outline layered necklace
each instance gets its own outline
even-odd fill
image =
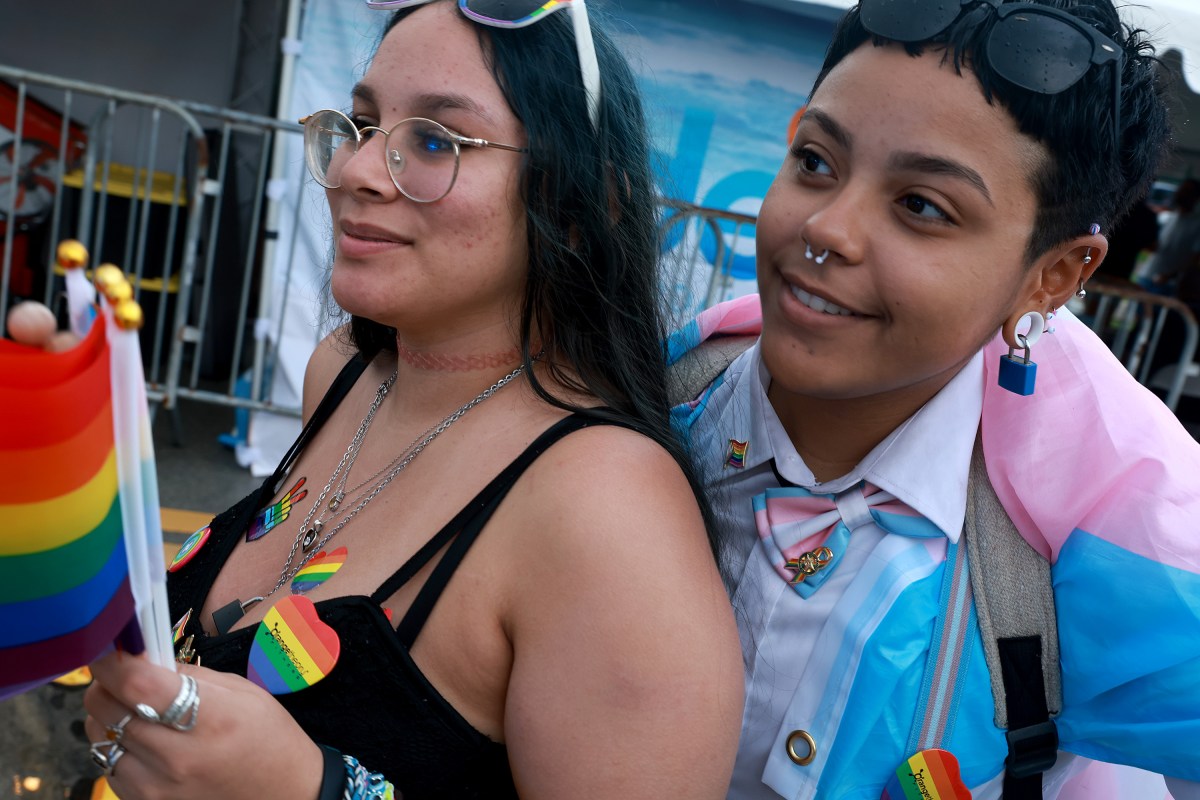
[[[396,379],[395,372],[379,386],[375,397],[365,417],[314,504],[301,524],[276,584],[268,595],[275,592],[294,577],[297,572],[360,512],[435,439],[472,409],[490,397],[521,374],[525,368],[520,365],[451,413],[413,442],[398,456],[371,477],[350,491],[350,496],[362,489],[361,497],[340,520],[322,535],[326,523],[325,514],[337,512],[346,500],[345,486],[366,434],[380,405]],[[325,499],[341,477],[339,487],[325,504]],[[293,565],[298,550],[305,554]]]
[[[243,601],[236,599],[213,613],[216,628],[222,633],[241,617],[249,606],[269,597],[294,578],[316,555],[435,439],[472,409],[489,398],[520,375],[525,370],[522,364],[452,412],[408,445],[399,455],[369,478],[347,491],[349,476],[376,413],[397,378],[396,371],[380,385],[366,414],[326,484],[301,524],[276,583],[267,594]],[[326,531],[327,523],[345,505],[351,509]],[[297,561],[297,552],[302,554]]]

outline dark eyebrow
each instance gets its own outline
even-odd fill
[[[853,148],[853,138],[849,131],[829,115],[819,109],[810,108],[804,113],[802,120],[812,119],[821,129],[844,149],[849,150]]]
[[[995,207],[988,188],[980,173],[952,159],[913,152],[898,152],[889,157],[889,168],[898,171],[914,171],[960,179],[975,187],[989,204]]]
[[[497,124],[493,116],[482,106],[469,96],[452,92],[423,93],[414,98],[412,107],[417,116],[426,115],[434,118],[440,112],[454,109],[466,111],[493,125]],[[360,100],[374,107],[378,107],[377,97],[373,89],[367,84],[360,83],[355,85],[351,93],[352,98]]]
[[[352,99],[357,99],[362,101],[371,105],[375,105],[375,95],[371,87],[362,83],[356,83],[351,92]]]

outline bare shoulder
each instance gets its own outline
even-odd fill
[[[616,425],[597,425],[568,434],[537,459],[513,491],[521,519],[527,521],[519,535],[523,563],[539,562],[551,571],[567,568],[577,577],[593,572],[599,581],[614,577],[608,573],[630,574],[630,563],[671,559],[671,564],[654,568],[660,572],[716,574],[712,553],[695,496],[679,464],[661,444],[642,434]]]
[[[347,338],[347,325],[343,325],[333,331],[318,343],[307,364],[304,378],[302,407],[303,419],[308,420],[328,388],[344,365],[353,357],[354,351]]]
[[[502,621],[514,651],[505,708],[505,733],[514,775],[519,776],[524,798],[580,796],[585,785],[588,797],[636,800],[678,795],[680,786],[688,785],[688,797],[715,800],[725,796],[737,743],[742,704],[742,673],[738,641],[731,608],[718,574],[695,498],[680,466],[660,444],[640,434],[614,426],[597,426],[574,432],[546,450],[514,488],[511,505],[503,509],[504,541],[516,545],[497,557],[512,558],[499,597]],[[680,746],[681,731],[686,731],[687,747]]]
[[[689,527],[700,524],[701,520],[691,488],[675,458],[660,444],[644,434],[616,425],[596,425],[569,434],[551,447],[530,468],[524,494],[526,499],[543,512],[564,523],[589,524],[601,522],[605,519],[648,513],[677,517],[680,524]]]

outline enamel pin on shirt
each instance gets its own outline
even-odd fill
[[[727,453],[727,457],[724,466],[728,468],[743,469],[745,466],[745,461],[748,450],[749,441],[740,441],[730,438]]]
[[[206,526],[194,532],[180,547],[168,568],[168,572],[175,572],[184,567],[199,551],[207,543],[212,529]]]
[[[281,497],[278,502],[260,512],[246,532],[246,542],[252,542],[264,536],[275,527],[287,520],[293,507],[307,496],[307,489],[302,489],[307,479],[302,477]]]

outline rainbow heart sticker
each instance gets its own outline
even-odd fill
[[[956,757],[948,751],[937,749],[927,749],[917,753],[900,766],[891,777],[881,796],[881,800],[970,800],[972,795],[962,780]]]
[[[289,694],[310,687],[324,678],[332,671],[340,654],[340,641],[335,631],[320,620],[312,600],[301,595],[291,595],[280,600],[267,612],[255,633],[250,652],[246,677],[273,695]]]
[[[291,586],[291,593],[296,594],[305,593],[322,584],[334,575],[344,565],[347,555],[347,548],[343,546],[329,554],[323,551],[317,553],[294,577]]]
[[[207,541],[211,533],[211,527],[205,527],[196,531],[186,539],[177,552],[168,568],[168,572],[176,572],[188,563],[204,545]]]

